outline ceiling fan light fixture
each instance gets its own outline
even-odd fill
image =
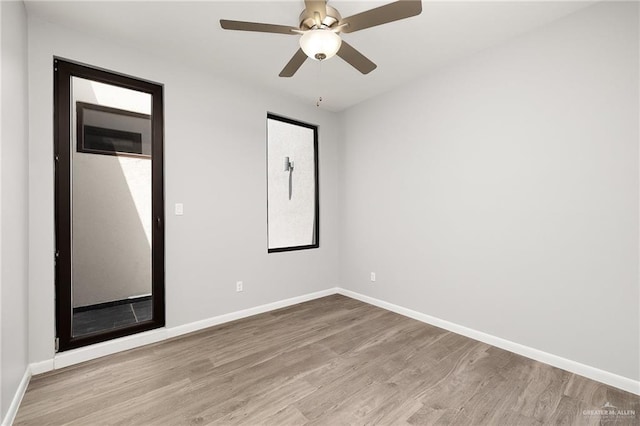
[[[340,48],[342,41],[339,35],[328,29],[313,29],[304,33],[299,40],[300,46],[306,55],[310,58],[319,61],[320,61],[334,57]]]

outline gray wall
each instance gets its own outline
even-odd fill
[[[0,2],[1,53],[0,66],[0,202],[1,209],[0,224],[0,348],[0,418],[4,418],[27,367],[28,355],[28,304],[27,299],[28,277],[28,177],[27,42],[27,29],[26,12],[22,2]]]
[[[52,359],[54,331],[54,268],[52,255],[54,246],[53,205],[52,118],[53,114],[52,57],[56,55],[165,84],[165,94],[166,301],[167,326],[172,327],[255,306],[330,288],[339,284],[338,277],[338,148],[342,142],[338,118],[333,114],[285,96],[219,79],[188,64],[164,60],[136,50],[30,18],[29,25],[30,139],[30,165],[33,177],[30,181],[30,318],[29,329],[31,362]],[[295,252],[267,254],[266,155],[266,111],[319,125],[320,179],[320,249]],[[173,205],[178,202],[184,203],[184,216],[173,216]],[[235,293],[236,280],[244,280],[244,293]]]
[[[412,84],[348,110],[345,115],[344,181],[342,281],[345,288],[636,380],[640,379],[638,253],[639,212],[638,3],[600,3],[538,30],[440,70]],[[369,282],[369,272],[377,272],[377,283]]]

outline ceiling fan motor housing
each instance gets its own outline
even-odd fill
[[[336,26],[342,18],[338,11],[332,7],[326,4],[326,12],[323,20],[322,17],[318,17],[320,20],[321,25],[319,27],[317,20],[318,20],[313,12],[306,9],[301,13],[300,18],[300,23],[299,28],[304,31],[313,29],[326,28],[331,28]]]

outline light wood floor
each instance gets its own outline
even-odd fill
[[[32,378],[16,419],[15,425],[60,425],[126,424],[135,425],[273,424],[384,424],[526,425],[537,424],[629,424],[638,424],[640,416],[640,397],[449,332],[339,295],[335,295],[215,327],[179,338],[117,354]],[[584,414],[584,410],[600,410],[607,403],[623,410],[635,410],[636,416],[601,418]]]

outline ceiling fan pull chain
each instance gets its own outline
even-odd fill
[[[322,91],[322,78],[321,80],[322,74],[321,76],[322,68],[322,61],[319,61],[318,67],[317,84],[320,94],[316,103],[316,107],[320,107],[320,105],[322,101],[323,100],[321,95]]]

